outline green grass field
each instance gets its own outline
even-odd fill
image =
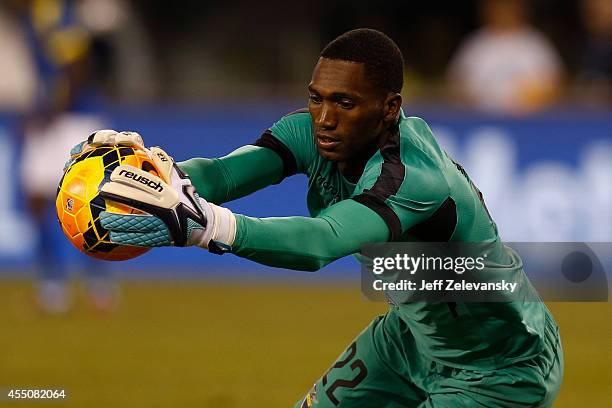
[[[302,395],[375,315],[384,312],[386,305],[363,300],[357,287],[258,285],[247,286],[214,284],[201,281],[128,282],[123,284],[120,309],[109,315],[97,315],[78,296],[75,309],[66,316],[54,317],[39,315],[32,306],[30,283],[2,281],[0,287],[0,389],[17,388],[65,388],[69,398],[50,406],[95,408],[100,407],[289,407]],[[557,303],[549,305],[561,327],[566,357],[566,377],[556,407],[611,407],[612,308],[610,303]],[[0,406],[39,406],[38,402],[12,402],[0,399]]]

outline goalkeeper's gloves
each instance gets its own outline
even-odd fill
[[[73,164],[76,158],[86,151],[93,148],[101,146],[125,146],[145,150],[145,149],[142,137],[136,132],[127,131],[119,132],[112,130],[98,130],[90,135],[86,140],[79,143],[72,148],[69,153],[70,157],[64,166],[64,171]]]
[[[199,197],[188,175],[181,170],[167,153],[160,148],[154,146],[150,151],[161,178],[132,166],[125,165],[117,166],[111,174],[110,181],[103,185],[100,193],[103,198],[124,204],[148,214],[118,214],[106,211],[101,213],[100,218],[102,227],[110,231],[110,241],[117,244],[147,247],[170,246],[198,246],[206,248],[215,253],[229,252],[234,241],[236,230],[236,218],[230,210],[214,205]]]

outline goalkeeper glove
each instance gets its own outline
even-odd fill
[[[198,195],[190,179],[161,148],[153,147],[150,151],[161,178],[133,166],[123,165],[116,167],[110,176],[111,181],[104,184],[100,193],[103,198],[124,204],[148,214],[118,214],[106,211],[100,214],[101,225],[110,232],[110,241],[117,244],[148,247],[169,246],[198,246],[206,248],[215,253],[222,253],[230,250],[235,238],[236,222],[234,214],[228,209],[209,203]]]
[[[121,132],[117,132],[113,130],[98,130],[90,135],[87,139],[74,146],[70,151],[70,157],[64,166],[64,171],[72,165],[76,159],[78,157],[84,152],[89,149],[101,146],[125,146],[145,150],[142,137],[136,132],[125,131]]]

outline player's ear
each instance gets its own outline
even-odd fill
[[[402,103],[402,96],[398,93],[389,93],[385,99],[384,104],[383,121],[393,123],[398,120]]]

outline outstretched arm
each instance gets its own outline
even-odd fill
[[[118,244],[145,246],[182,246],[197,245],[215,252],[229,250],[239,256],[272,266],[303,270],[316,270],[338,258],[358,252],[363,243],[387,241],[389,237],[389,227],[377,212],[354,200],[345,200],[327,209],[317,217],[254,218],[233,214],[228,210],[214,204],[237,198],[280,180],[288,173],[286,163],[274,150],[263,147],[246,146],[220,159],[195,159],[181,164],[182,172],[161,149],[152,148],[153,158],[162,175],[162,179],[138,169],[119,165],[111,176],[111,182],[104,185],[100,194],[104,197],[139,209],[151,215],[101,213],[101,225],[110,231],[111,241]],[[153,189],[126,174],[141,174],[162,188]]]
[[[212,203],[219,204],[239,198],[278,182],[283,178],[283,163],[279,155],[269,148],[249,145],[242,147],[223,157],[214,159],[200,158],[195,158],[176,164],[186,173],[190,176],[192,182],[200,196]]]
[[[386,241],[389,237],[389,229],[383,218],[370,208],[353,200],[344,200],[328,208],[317,217],[254,218],[234,214],[224,208],[208,202],[199,196],[190,180],[160,148],[152,148],[153,158],[164,179],[137,168],[123,165],[116,167],[110,177],[111,181],[103,186],[101,192],[102,197],[136,208],[149,214],[117,214],[105,211],[100,216],[102,226],[110,231],[111,241],[118,244],[142,246],[199,246],[214,251],[230,251],[239,256],[267,265],[302,270],[316,270],[341,257],[358,252],[364,243]],[[153,181],[154,187],[140,181],[145,178]]]

